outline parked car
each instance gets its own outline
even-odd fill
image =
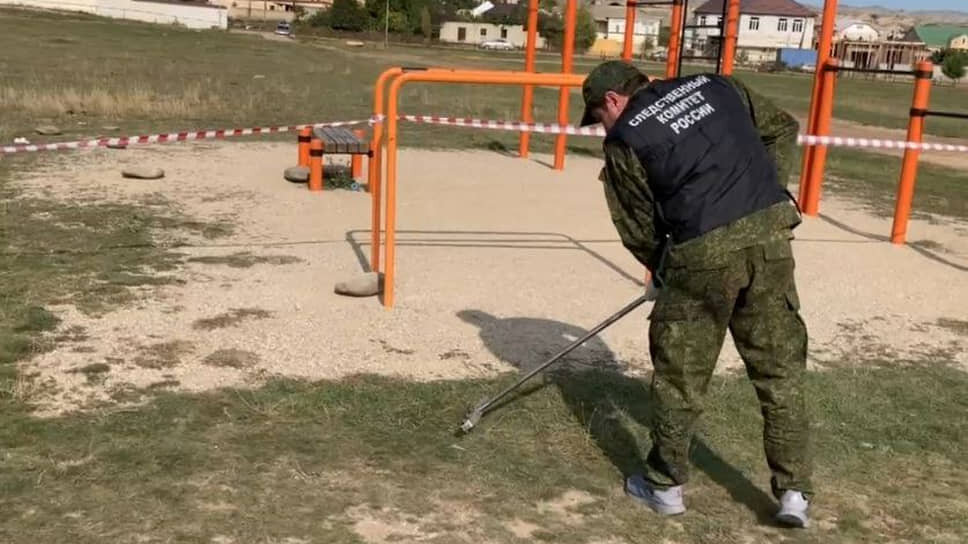
[[[283,21],[278,23],[274,32],[275,34],[283,36],[291,37],[292,33],[291,24],[288,22]]]
[[[515,48],[511,43],[506,40],[502,39],[496,39],[494,40],[490,40],[483,42],[479,45],[480,48],[490,50],[514,50]]]

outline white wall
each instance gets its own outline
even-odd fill
[[[647,20],[636,19],[633,31],[633,43],[640,44],[647,38],[652,38],[656,42],[660,32],[660,21],[655,19],[645,19]],[[614,39],[623,40],[626,24],[625,17],[621,18],[610,18],[606,19],[607,32],[598,32],[597,36],[602,39]]]
[[[783,17],[768,15],[749,15],[743,14],[740,18],[739,25],[738,48],[777,48],[786,47],[811,48],[813,43],[814,29],[814,19],[809,17]],[[694,34],[696,42],[701,41],[709,36],[719,36],[719,29],[696,29]],[[716,15],[706,15],[705,24],[710,25],[717,24],[720,16]],[[794,24],[797,20],[802,21],[803,27],[802,31],[794,31]],[[786,19],[786,31],[779,30],[780,19]],[[750,25],[754,18],[758,21],[758,29],[751,29]],[[696,15],[694,19],[694,24],[702,24],[702,16]],[[689,47],[695,41],[687,39],[685,46]]]
[[[88,13],[108,17],[156,23],[168,24],[177,23],[189,28],[200,29],[218,28],[226,29],[228,25],[227,10],[218,6],[183,4],[128,0],[0,0],[0,5],[36,7]]]
[[[742,15],[739,24],[738,47],[760,47],[771,48],[788,47],[811,48],[813,43],[814,27],[814,19],[806,17],[783,17],[786,21],[787,27],[786,31],[777,30],[781,17],[777,16],[758,15]],[[793,32],[795,20],[803,21],[803,32]],[[759,25],[758,30],[749,29],[753,18],[759,18]]]
[[[878,31],[869,25],[861,23],[854,23],[842,29],[838,32],[838,36],[842,39],[850,41],[861,41],[874,42],[879,40],[879,35]]]
[[[527,34],[522,25],[499,25],[488,23],[449,21],[443,23],[440,30],[440,41],[454,43],[479,44],[486,41],[502,39],[501,29],[507,29],[507,35],[504,39],[516,47],[524,48],[526,44]],[[544,48],[545,40],[539,34],[536,39],[536,48]],[[464,40],[459,40],[459,28],[466,28],[466,35]]]

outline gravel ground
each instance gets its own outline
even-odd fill
[[[69,305],[52,308],[63,320],[60,331],[82,326],[87,336],[22,364],[56,386],[38,401],[41,414],[52,415],[109,399],[114,392],[146,387],[199,391],[228,386],[255,386],[272,376],[320,379],[371,372],[422,380],[484,376],[537,363],[639,295],[643,270],[620,245],[608,217],[597,176],[600,160],[569,156],[565,173],[548,169],[549,156],[526,161],[490,153],[404,150],[400,160],[397,307],[387,312],[375,298],[346,298],[333,293],[333,284],[362,271],[357,252],[368,255],[369,246],[347,242],[347,238],[368,239],[369,194],[341,190],[315,194],[282,179],[282,171],[295,161],[295,145],[260,143],[205,143],[63,155],[54,165],[22,176],[27,194],[134,202],[159,191],[190,216],[234,222],[234,234],[215,240],[194,239],[179,275],[186,283],[141,291],[138,302],[100,316],[86,316]],[[911,222],[910,240],[933,240],[932,248],[895,247],[883,241],[891,222],[860,212],[855,204],[826,198],[822,218],[807,220],[796,232],[797,275],[805,319],[811,335],[811,366],[866,364],[874,359],[898,362],[928,359],[968,367],[968,338],[962,330],[968,298],[968,225],[939,218]],[[646,305],[606,331],[572,358],[578,364],[609,365],[637,375],[649,370]],[[122,179],[119,168],[135,164],[163,167],[167,177],[153,181]],[[720,358],[720,372],[742,367],[729,339]],[[99,362],[111,366],[98,384],[75,370]]]

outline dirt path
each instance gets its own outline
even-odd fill
[[[183,249],[185,265],[177,274],[185,283],[142,292],[138,303],[98,317],[83,315],[70,305],[52,308],[63,320],[59,336],[71,331],[76,339],[24,364],[55,386],[55,392],[40,402],[46,414],[84,405],[133,388],[156,387],[198,391],[225,386],[256,385],[273,375],[317,379],[373,372],[422,380],[484,376],[537,363],[640,294],[642,270],[617,241],[596,179],[600,161],[570,156],[564,175],[538,163],[481,152],[404,151],[400,160],[397,308],[386,312],[374,298],[346,298],[333,294],[334,283],[361,271],[360,255],[368,255],[369,196],[363,192],[331,191],[314,195],[280,177],[295,155],[292,144],[222,143],[161,146],[117,152],[102,150],[66,155],[47,169],[20,177],[27,193],[134,202],[160,190],[188,215],[234,221],[237,231],[229,237]],[[912,221],[911,240],[933,240],[932,250],[893,246],[883,241],[890,222],[858,211],[849,202],[826,199],[823,219],[809,220],[797,231],[796,252],[803,310],[811,335],[811,365],[854,365],[877,356],[888,362],[929,358],[968,366],[968,337],[956,330],[968,303],[968,291],[958,288],[968,277],[968,224]],[[637,375],[648,371],[647,307],[615,325],[573,358],[579,363],[611,366]],[[137,163],[162,166],[168,174],[163,181],[127,181],[117,174],[121,165]],[[110,365],[102,383],[91,385],[77,369],[100,363]],[[722,371],[741,365],[729,340],[720,359]]]

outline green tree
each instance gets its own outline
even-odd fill
[[[942,73],[947,77],[955,81],[956,82],[965,76],[966,70],[966,56],[961,54],[948,54],[945,58],[942,64]]]
[[[406,12],[392,11],[391,9],[389,19],[389,31],[397,33],[406,33],[411,31],[411,27]]]
[[[655,47],[655,42],[653,38],[647,37],[643,42],[641,46],[640,54],[644,57],[648,55]]]
[[[319,10],[314,13],[307,19],[308,25],[315,27],[330,27],[330,10],[326,10]]]
[[[553,14],[548,14],[541,12],[538,17],[538,32],[543,36],[550,47],[556,49],[560,49],[562,45],[563,31],[563,22],[560,16]]]
[[[370,17],[366,10],[355,0],[334,0],[332,5],[329,11],[330,27],[338,30],[357,31],[361,31],[369,27],[370,21]]]
[[[424,37],[426,42],[431,39],[433,30],[432,17],[429,8],[425,5],[421,11],[420,22],[420,27],[421,33]]]
[[[575,53],[584,53],[591,48],[597,39],[597,26],[590,11],[585,5],[581,5],[578,9],[576,14],[575,43]]]

